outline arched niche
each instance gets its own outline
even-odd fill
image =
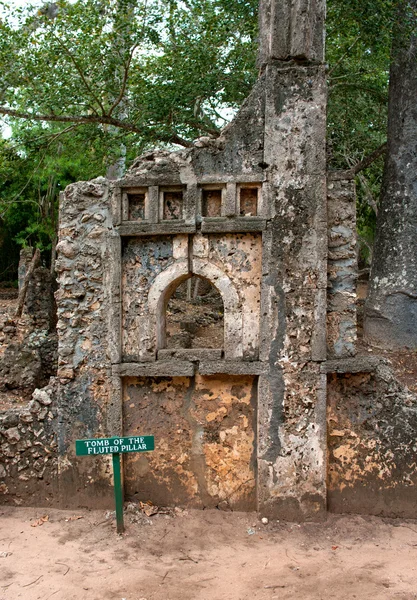
[[[176,349],[206,349],[222,351],[224,344],[224,306],[221,294],[208,279],[195,274],[178,285],[168,300],[166,311],[166,348],[171,350]]]
[[[242,311],[239,296],[230,278],[218,267],[212,263],[199,259],[193,259],[193,271],[189,270],[189,262],[185,259],[176,261],[156,277],[150,289],[148,297],[148,307],[150,319],[150,327],[154,330],[156,351],[166,347],[166,310],[168,302],[172,294],[179,284],[194,275],[207,279],[219,292],[222,298],[224,307],[224,356],[226,360],[242,358]]]

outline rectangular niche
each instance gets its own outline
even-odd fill
[[[260,184],[240,184],[238,187],[238,214],[241,216],[257,216],[258,212],[259,193],[261,188]]]
[[[166,221],[175,220],[183,220],[184,189],[178,185],[174,187],[166,187],[160,189],[160,209],[162,220]]]
[[[256,510],[256,472],[257,377],[251,376],[236,376],[224,375],[185,377],[176,375],[173,365],[173,375],[164,377],[123,377],[123,436],[156,435],[158,440],[154,452],[125,455],[124,464],[124,489],[127,499],[134,501],[149,501],[160,506],[170,506],[181,505],[196,508],[214,508],[220,505],[228,510],[251,511]]]
[[[201,205],[201,217],[220,217],[222,213],[222,206],[223,198],[225,191],[225,186],[207,185],[202,188]]]
[[[137,187],[139,188],[132,188],[124,190],[122,194],[123,221],[134,221],[139,222],[148,220],[148,192],[147,188]]]

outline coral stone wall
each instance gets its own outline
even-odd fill
[[[133,361],[155,360],[157,350],[165,347],[165,308],[170,294],[181,281],[194,274],[204,277],[215,286],[219,286],[225,308],[225,338],[222,346],[228,356],[241,356],[249,360],[257,360],[259,355],[260,300],[262,241],[260,234],[232,234],[214,235],[196,235],[189,243],[188,236],[181,235],[158,238],[152,236],[144,239],[129,238],[124,248],[122,262],[122,348],[123,358],[126,362]],[[159,299],[166,293],[165,304],[159,308]],[[231,306],[232,292],[236,297],[236,306]],[[149,300],[155,298],[155,314]],[[161,339],[158,344],[156,333],[161,330]],[[229,287],[225,288],[226,277],[230,282]],[[171,273],[169,283],[166,276]]]
[[[366,359],[358,359],[347,367],[351,372],[329,374],[328,391],[328,437],[329,441],[328,458],[328,505],[330,511],[412,518],[416,516],[417,454],[416,432],[417,428],[417,396],[399,383],[389,366],[382,360],[370,361]]]
[[[325,152],[325,75],[323,66],[276,62],[269,64],[235,120],[218,139],[199,139],[191,149],[148,153],[136,161],[125,177],[110,186],[105,180],[70,185],[62,196],[58,250],[59,382],[60,421],[59,426],[60,480],[63,495],[77,502],[105,503],[110,495],[108,462],[74,457],[75,438],[117,435],[148,424],[159,443],[153,457],[126,457],[126,490],[132,495],[143,482],[142,496],[153,495],[166,505],[177,501],[202,506],[227,502],[236,507],[254,507],[271,516],[294,519],[319,518],[326,508],[325,441],[326,378],[320,371],[320,362],[326,359],[326,264],[327,252]],[[224,307],[224,337],[222,349],[166,349],[165,307],[178,284],[195,275],[208,280],[220,293]],[[165,405],[173,390],[178,390],[178,409],[188,426],[177,424]],[[204,216],[204,201],[216,189],[219,216]],[[176,379],[166,389],[167,398],[155,392],[157,377]],[[177,444],[177,430],[184,430],[187,439],[169,455],[164,439]],[[250,378],[251,383],[231,385],[235,377]],[[145,461],[155,466],[145,476],[141,475]],[[244,386],[241,399],[231,389]],[[188,475],[180,474],[179,459]],[[175,211],[167,212],[172,203],[175,195]],[[142,384],[125,383],[135,377]],[[161,473],[168,473],[163,487]],[[210,398],[217,399],[209,410]]]
[[[57,474],[58,470],[57,459],[56,416],[56,392],[53,382],[45,388],[35,390],[33,397],[27,406],[10,409],[0,412],[0,491],[2,495],[2,502],[17,505],[23,504],[37,506],[56,505],[58,500]]]
[[[329,246],[328,263],[328,297],[327,320],[328,358],[344,358],[356,355],[357,326],[356,283],[358,269],[356,220],[356,200],[355,185],[353,180],[338,180],[329,176],[327,189],[328,193],[328,242]]]
[[[94,506],[108,506],[112,503],[111,475],[109,466],[104,459],[81,460],[75,458],[75,439],[107,435],[109,429],[107,419],[111,417],[112,380],[111,373],[111,339],[112,317],[111,306],[114,301],[110,279],[112,251],[111,215],[107,180],[102,179],[70,185],[62,196],[60,206],[60,233],[57,248],[58,257],[56,265],[59,288],[57,293],[59,346],[58,379],[59,415],[58,429],[59,479],[61,501],[63,505],[84,503]]]

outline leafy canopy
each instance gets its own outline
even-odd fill
[[[247,96],[256,79],[257,21],[258,0],[61,0],[54,3],[27,5],[23,8],[12,8],[0,0],[0,113],[12,129],[11,138],[0,146],[0,165],[6,165],[0,184],[0,214],[6,227],[11,227],[11,221],[20,223],[19,239],[45,246],[53,234],[58,191],[70,182],[100,175],[123,154],[128,162],[149,146],[178,144],[186,147],[199,135],[217,134]],[[389,0],[328,0],[327,61],[329,65],[329,96],[328,129],[329,164],[333,168],[349,168],[385,141],[388,76],[394,1]],[[381,158],[359,178],[359,223],[364,239],[371,239],[382,163]],[[42,207],[52,194],[54,207],[47,215]],[[40,234],[39,226],[49,232]]]

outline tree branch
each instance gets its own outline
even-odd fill
[[[375,215],[378,215],[378,206],[376,201],[364,176],[360,173],[358,173],[358,177],[361,184],[363,188],[365,195],[366,201],[371,208],[372,208],[375,213]]]
[[[0,114],[7,115],[16,118],[39,121],[85,124],[108,124],[124,130],[143,135],[143,130],[131,123],[119,120],[110,116],[102,115],[89,115],[71,116],[50,114],[48,115],[41,115],[28,113],[0,106]],[[192,147],[193,144],[174,133],[175,134],[161,136],[159,139],[165,142],[177,144],[186,147]]]
[[[375,150],[361,161],[354,166],[350,169],[353,173],[355,175],[368,167],[376,160],[382,155],[386,152],[387,146],[387,142],[385,142]]]
[[[338,82],[340,83],[330,84],[329,87],[329,92],[333,91],[336,88],[342,87],[351,88],[367,92],[375,96],[381,103],[386,103],[388,99],[388,96],[384,94],[379,90],[371,87],[359,84],[346,82]]]
[[[361,37],[361,34],[359,34],[348,48],[344,54],[342,56],[330,70],[328,74],[329,79],[330,78],[332,74],[343,61],[345,58],[357,43]]]
[[[105,114],[105,110],[99,98],[95,95],[88,82],[82,70],[79,66],[75,58],[62,41],[52,31],[52,35],[61,46],[69,57],[71,61],[74,65],[82,80],[87,90],[91,94],[92,98],[97,102],[104,115]]]
[[[341,171],[336,171],[329,173],[329,179],[334,180],[352,179],[361,171],[368,167],[376,160],[382,155],[386,152],[387,146],[387,142],[385,142],[370,154],[361,161],[354,166],[347,170]]]
[[[132,48],[127,61],[124,66],[124,70],[123,79],[120,92],[113,104],[110,108],[108,112],[108,116],[111,116],[113,112],[123,99],[126,89],[129,73],[131,62],[133,58],[133,54],[138,45],[136,43]]]

